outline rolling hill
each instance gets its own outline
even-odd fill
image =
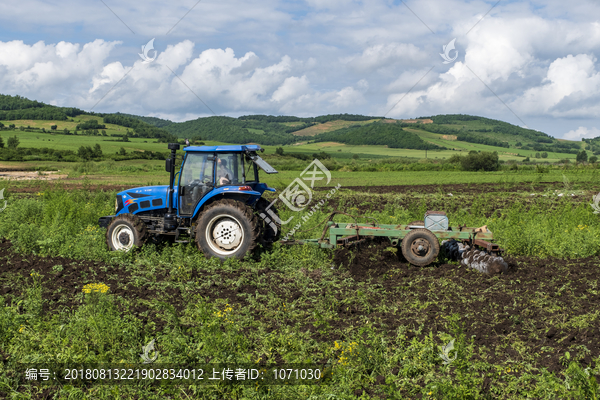
[[[0,120],[6,130],[28,129],[56,134],[94,136],[106,135],[105,141],[125,141],[140,138],[154,139],[163,143],[185,138],[226,143],[258,143],[264,146],[293,146],[300,151],[304,145],[313,148],[320,143],[330,146],[342,146],[336,151],[344,151],[344,146],[376,146],[382,149],[431,150],[438,151],[495,151],[506,156],[521,157],[532,156],[553,158],[572,157],[584,148],[596,154],[600,154],[600,138],[582,142],[558,140],[544,133],[484,117],[458,114],[452,115],[437,115],[408,120],[396,120],[370,116],[347,114],[326,115],[308,118],[291,116],[247,115],[236,118],[221,116],[209,117],[178,123],[155,117],[147,117],[121,113],[91,113],[75,108],[53,106],[19,96],[0,95]]]

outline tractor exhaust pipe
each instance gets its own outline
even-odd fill
[[[168,148],[171,152],[170,158],[166,160],[166,165],[165,167],[166,171],[170,173],[169,187],[167,197],[168,207],[167,214],[165,214],[164,219],[163,225],[165,230],[173,230],[177,228],[178,224],[177,225],[176,215],[174,214],[173,205],[174,181],[175,175],[176,151],[179,150],[180,146],[178,143],[169,143]]]

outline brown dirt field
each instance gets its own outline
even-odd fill
[[[516,362],[535,353],[533,364],[551,371],[564,370],[560,357],[567,351],[587,365],[600,355],[600,321],[594,317],[600,298],[594,289],[597,278],[598,261],[595,257],[577,260],[543,259],[506,257],[510,269],[504,274],[491,276],[457,265],[440,262],[427,267],[413,267],[391,251],[385,241],[364,243],[358,248],[347,248],[336,251],[334,261],[336,280],[345,284],[332,286],[323,280],[329,268],[301,271],[310,281],[309,285],[299,283],[281,271],[267,269],[252,271],[243,268],[235,271],[220,271],[217,279],[209,272],[196,269],[192,272],[192,282],[183,287],[171,281],[167,275],[157,274],[155,284],[139,284],[125,267],[113,266],[100,262],[17,254],[8,240],[0,240],[0,294],[9,304],[21,296],[14,284],[28,279],[33,269],[41,275],[45,314],[61,312],[80,306],[82,285],[100,281],[110,286],[111,293],[122,298],[119,307],[125,312],[155,326],[154,330],[161,331],[168,322],[158,317],[149,302],[155,300],[169,303],[179,313],[197,294],[213,301],[220,298],[242,307],[248,306],[247,294],[273,295],[285,302],[295,303],[299,309],[310,311],[314,301],[336,299],[336,316],[326,334],[315,328],[313,317],[308,317],[302,329],[318,341],[343,340],[341,332],[353,326],[362,326],[365,319],[371,321],[374,329],[395,337],[399,328],[404,327],[407,339],[422,338],[430,331],[448,330],[443,320],[453,314],[458,314],[465,338],[472,338],[476,349],[475,359],[487,359],[490,363]],[[277,329],[295,322],[288,320],[266,320],[260,311],[249,308],[253,317]],[[257,274],[263,281],[259,288],[253,281],[237,287],[230,283]],[[527,347],[529,354],[518,354],[511,345],[515,341]],[[588,320],[584,328],[575,328],[565,321]],[[388,311],[372,311],[368,308],[386,303]],[[359,287],[363,292],[363,300],[355,295]],[[59,272],[52,268],[60,264],[64,268]]]
[[[0,171],[0,180],[15,180],[19,181],[28,180],[26,181],[35,180],[40,180],[44,181],[51,180],[63,179],[67,178],[67,174],[59,174],[58,171],[25,171],[11,170],[9,171]]]
[[[592,288],[597,279],[598,259],[593,257],[578,260],[538,259],[526,257],[504,257],[509,264],[509,272],[496,276],[486,275],[465,267],[442,263],[426,267],[410,267],[402,257],[385,250],[390,245],[384,241],[368,245],[363,244],[360,249],[343,249],[337,252],[334,260],[357,281],[367,281],[382,288],[381,292],[390,304],[417,301],[423,305],[430,303],[425,309],[403,310],[402,315],[390,314],[370,315],[374,319],[379,318],[383,327],[393,330],[400,326],[411,326],[416,328],[423,323],[434,332],[442,328],[439,317],[452,314],[460,314],[466,338],[474,337],[474,344],[483,350],[476,358],[486,358],[491,364],[508,359],[519,359],[520,355],[507,344],[513,342],[522,342],[531,353],[545,354],[537,360],[536,367],[546,367],[550,371],[562,370],[561,356],[579,346],[585,346],[590,353],[583,352],[579,354],[581,361],[588,366],[600,353],[600,321],[595,317],[589,326],[579,329],[560,326],[559,314],[568,319],[592,315],[597,308],[600,298]],[[460,288],[451,293],[433,292],[426,284],[440,279],[448,281]],[[400,292],[399,288],[408,288],[407,283],[419,278],[422,284],[411,286],[411,292]],[[570,288],[565,291],[565,284]]]

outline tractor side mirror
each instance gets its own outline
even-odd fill
[[[171,172],[173,168],[173,160],[170,158],[168,158],[167,160],[166,158],[165,169],[167,172]]]

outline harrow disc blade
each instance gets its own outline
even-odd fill
[[[442,247],[448,258],[455,260],[459,260],[462,265],[472,268],[484,273],[493,274],[505,272],[508,270],[508,265],[502,257],[492,255],[483,250],[471,249],[469,246],[451,239],[442,242]]]

